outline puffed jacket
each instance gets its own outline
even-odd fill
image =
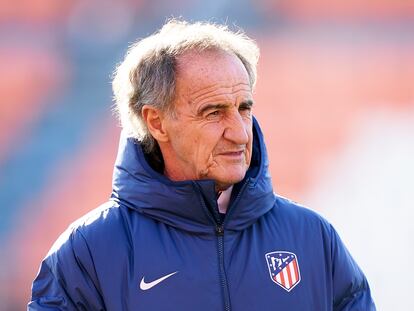
[[[113,176],[113,192],[109,201],[72,224],[55,243],[42,263],[38,274],[32,285],[32,296],[27,310],[224,310],[359,311],[375,310],[366,278],[343,244],[331,224],[314,212],[274,193],[268,169],[268,160],[262,133],[256,120],[253,121],[253,153],[250,167],[243,180],[234,185],[227,213],[223,219],[218,212],[214,180],[172,181],[152,168],[140,145],[134,139],[122,136]]]

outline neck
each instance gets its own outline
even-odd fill
[[[231,194],[233,187],[233,186],[230,187],[226,189],[227,190],[222,191],[217,200],[219,212],[224,214],[225,213],[226,213],[230,200]]]
[[[158,143],[154,143],[156,144],[151,152],[144,152],[145,157],[149,165],[156,171],[161,174],[163,174],[164,170],[164,161]]]

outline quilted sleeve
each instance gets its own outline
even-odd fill
[[[79,231],[67,231],[57,240],[42,263],[38,274],[33,283],[31,300],[28,305],[28,310],[103,310],[105,309],[98,285],[98,281],[94,271],[92,258],[87,243]]]
[[[335,230],[331,225],[332,260],[333,262],[333,291],[334,295],[333,310],[336,311],[375,311],[376,309],[375,305],[371,296],[369,285],[362,271],[352,257]]]

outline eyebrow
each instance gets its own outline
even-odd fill
[[[204,114],[206,111],[218,109],[224,109],[230,106],[229,104],[215,103],[217,104],[213,103],[211,104],[207,104],[200,108],[197,112],[200,115]],[[254,103],[253,100],[249,99],[241,102],[240,101],[239,107],[252,107]]]

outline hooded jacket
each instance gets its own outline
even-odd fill
[[[114,172],[112,197],[110,201],[86,215],[70,226],[55,243],[42,263],[39,273],[33,283],[31,301],[28,306],[29,310],[149,310],[288,310],[292,311],[359,310],[375,310],[367,280],[343,244],[332,226],[315,212],[274,194],[268,168],[268,160],[260,128],[254,119],[253,132],[253,155],[250,167],[244,179],[233,187],[228,211],[223,221],[218,212],[214,181],[206,180],[173,182],[150,167],[140,146],[131,138],[122,137]]]

